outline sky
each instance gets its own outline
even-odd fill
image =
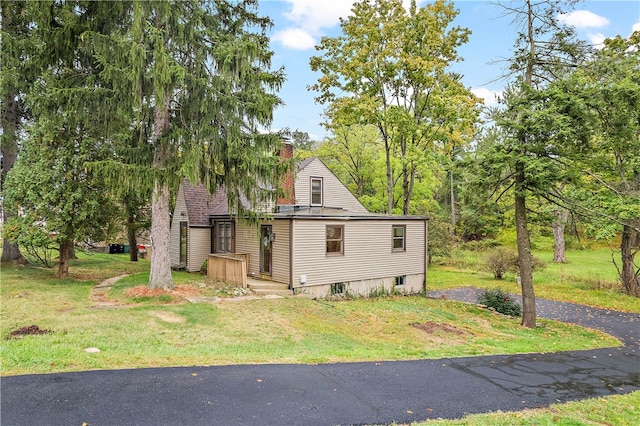
[[[315,103],[316,92],[310,91],[306,88],[315,83],[321,74],[310,71],[309,58],[319,53],[314,48],[323,36],[335,37],[341,34],[339,17],[347,18],[354,2],[350,0],[260,0],[259,7],[261,14],[270,17],[274,24],[270,34],[273,53],[272,68],[285,67],[286,81],[279,93],[285,105],[276,109],[272,129],[286,128],[307,132],[313,140],[321,140],[331,135],[322,125],[324,106]],[[452,1],[459,12],[453,24],[471,29],[469,41],[457,50],[463,61],[452,65],[452,70],[462,75],[462,81],[473,93],[484,99],[486,105],[491,105],[506,83],[504,79],[500,80],[506,60],[511,56],[517,29],[512,23],[512,18],[504,15],[503,10],[492,1],[476,0]],[[567,24],[576,27],[579,37],[598,47],[605,38],[617,36],[628,37],[634,30],[640,30],[640,0],[602,0],[578,2],[574,9],[560,18]],[[417,0],[418,6],[426,4],[430,0]]]

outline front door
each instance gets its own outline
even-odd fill
[[[260,273],[267,275],[271,275],[272,265],[272,225],[262,225],[260,235]]]

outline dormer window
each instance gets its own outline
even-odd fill
[[[311,206],[323,206],[323,178],[311,178]]]

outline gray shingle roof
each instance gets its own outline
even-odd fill
[[[211,194],[204,185],[200,183],[194,186],[187,180],[183,180],[183,189],[190,225],[209,225],[209,219],[210,215],[223,215],[229,213],[227,199],[226,189],[219,186],[215,193]]]
[[[313,160],[317,158],[318,157],[311,157],[306,159],[298,161],[296,165],[296,171],[299,171],[307,167]]]

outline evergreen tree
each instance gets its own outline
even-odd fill
[[[26,85],[33,80],[33,74],[28,66],[33,62],[33,57],[24,53],[28,50],[29,40],[29,21],[26,16],[26,1],[0,2],[2,31],[0,49],[0,100],[2,104],[2,114],[1,118],[2,134],[0,138],[2,169],[0,179],[0,193],[4,194],[7,175],[14,165],[18,155],[20,143],[20,136],[27,113],[24,101],[24,93],[27,89]],[[1,261],[8,262],[24,263],[24,258],[17,243],[4,236]],[[6,204],[2,203],[3,222],[7,222],[13,215]]]
[[[203,182],[210,191],[215,191],[221,184],[226,186],[231,209],[241,218],[257,220],[256,212],[245,209],[239,199],[245,196],[253,206],[274,196],[269,184],[277,182],[285,166],[273,155],[281,139],[280,135],[260,132],[271,123],[273,110],[281,102],[274,93],[283,81],[283,72],[270,70],[271,54],[266,33],[271,20],[256,15],[256,0],[205,2],[190,0],[134,2],[125,21],[130,23],[120,31],[87,34],[93,45],[96,58],[103,68],[102,77],[111,83],[121,102],[122,116],[131,120],[131,127],[140,128],[140,143],[121,159],[94,165],[113,185],[143,187],[152,193],[151,210],[151,229],[152,249],[149,287],[169,289],[173,287],[169,251],[170,189],[177,187],[183,178]]]
[[[515,80],[504,94],[505,109],[497,114],[497,122],[504,132],[504,139],[495,145],[491,155],[486,156],[488,163],[496,163],[509,170],[508,175],[514,190],[514,207],[520,279],[523,303],[522,325],[531,328],[536,327],[536,313],[532,269],[531,246],[528,225],[527,197],[549,192],[561,176],[561,169],[552,158],[561,154],[562,147],[569,134],[566,123],[557,115],[548,114],[543,98],[538,92],[550,83],[568,73],[583,57],[586,51],[585,45],[576,39],[573,29],[561,25],[557,20],[564,2],[560,0],[549,0],[538,2],[526,0],[520,5],[513,7],[511,3],[503,5],[521,26],[515,46],[514,56],[510,59],[510,72],[515,76]],[[553,124],[561,126],[554,131],[549,120],[560,119]]]
[[[111,5],[99,2],[50,2],[37,5],[31,4],[25,10],[34,42],[26,57],[39,56],[40,71],[24,97],[34,121],[26,130],[28,136],[22,152],[7,179],[6,203],[15,210],[21,209],[25,214],[9,221],[9,229],[22,231],[13,233],[14,238],[25,238],[45,232],[57,243],[59,250],[58,277],[68,276],[69,256],[73,251],[74,242],[81,239],[104,240],[113,216],[113,205],[101,185],[86,168],[85,162],[101,160],[110,153],[109,141],[105,136],[105,123],[110,123],[112,115],[109,105],[115,105],[109,92],[102,89],[102,83],[99,79],[99,70],[81,36],[86,31],[108,32],[118,24],[122,4]]]

